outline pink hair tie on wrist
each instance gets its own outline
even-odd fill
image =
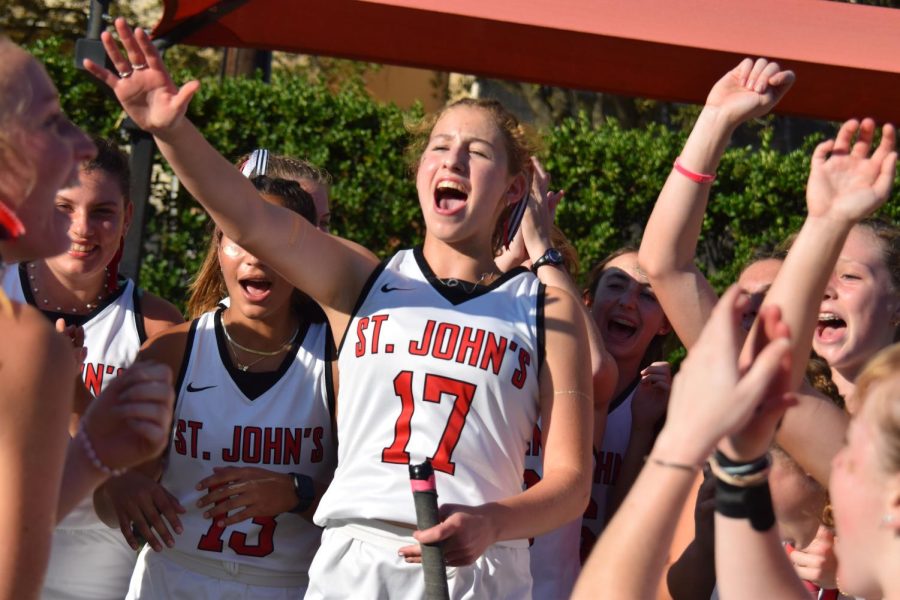
[[[697,183],[708,183],[713,182],[716,178],[716,174],[705,174],[692,171],[684,167],[680,162],[680,156],[675,161],[673,166],[677,172]]]
[[[122,469],[112,468],[105,464],[98,456],[89,438],[83,423],[83,421],[79,426],[76,438],[80,441],[83,451],[93,466],[98,470],[110,477],[117,477],[123,475],[128,469]]]

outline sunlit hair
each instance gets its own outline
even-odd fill
[[[559,251],[562,255],[564,267],[572,278],[577,278],[579,272],[580,266],[577,250],[562,230],[555,224],[555,223],[551,224],[550,240],[551,246]]]
[[[883,259],[890,274],[892,284],[895,291],[900,292],[900,227],[882,218],[871,217],[860,222],[857,227],[868,229],[881,243]]]
[[[187,304],[188,312],[191,318],[195,318],[215,308],[221,300],[228,296],[227,287],[218,260],[218,248],[223,235],[221,230],[210,221],[213,227],[206,257],[190,287],[191,294]],[[311,195],[301,188],[297,181],[260,176],[250,180],[261,194],[280,199],[281,205],[299,214],[312,224],[316,224],[317,216],[315,205]],[[321,311],[313,301],[299,290],[295,290],[291,300],[293,309],[296,314],[304,316],[308,320],[317,322],[321,320]]]
[[[814,352],[816,351],[812,351],[806,367],[805,376],[807,382],[831,401],[836,406],[844,410],[845,408],[845,402],[832,378],[831,370],[826,360]]]
[[[25,52],[4,34],[0,33],[0,165],[0,200],[14,206],[27,197],[36,183],[36,170],[30,152],[24,151],[29,142],[26,128],[23,123],[31,106],[34,92],[27,77],[22,77],[21,70],[17,69],[17,61],[12,60],[15,54]]]
[[[91,139],[97,149],[97,153],[95,157],[82,163],[80,169],[86,173],[101,171],[113,177],[122,194],[126,207],[130,201],[130,169],[128,155],[120,149],[118,145],[108,139],[92,135]]]
[[[477,108],[489,113],[502,135],[508,159],[507,166],[509,173],[514,176],[521,174],[529,175],[531,171],[530,157],[538,153],[539,148],[537,137],[531,129],[520,122],[518,118],[498,101],[493,99],[465,98],[450,104],[439,111],[431,114],[416,122],[407,124],[407,130],[411,138],[406,151],[407,163],[413,176],[417,172],[421,158],[427,146],[435,125],[442,116],[452,109],[462,107]],[[495,253],[500,251],[502,240],[503,226],[513,208],[507,205],[502,212],[495,227],[491,245]]]
[[[593,304],[598,285],[608,264],[613,260],[621,256],[631,254],[638,255],[638,249],[632,246],[623,246],[612,252],[595,265],[591,270],[588,277],[588,287],[582,291],[583,298],[589,305]],[[670,346],[674,345],[675,337],[671,331],[668,333],[655,335],[645,352],[640,364],[641,369],[655,362],[664,360],[668,351],[674,350]]]
[[[809,384],[842,410],[846,409],[844,400],[832,378],[830,368],[825,360],[811,350],[811,355],[807,363],[805,377]],[[821,511],[820,520],[823,524],[829,527],[834,527],[834,522],[831,502],[827,487],[822,486],[804,471],[787,453],[782,450],[797,469],[803,472],[808,484],[822,489],[825,499],[825,504]],[[781,450],[775,443],[773,449]]]
[[[878,241],[880,245],[882,258],[889,273],[892,286],[892,291],[896,299],[900,302],[900,227],[882,218],[870,217],[860,222],[856,227],[867,229]],[[900,323],[893,323],[894,332],[893,341],[900,342]]]
[[[329,187],[332,183],[332,176],[324,169],[317,166],[306,160],[285,155],[269,153],[265,176],[272,178],[277,178],[291,180],[307,180]],[[250,154],[245,154],[236,161],[239,166],[250,159]]]
[[[900,344],[894,344],[882,350],[871,359],[857,379],[854,394],[859,405],[871,404],[870,410],[873,418],[869,421],[877,428],[879,434],[876,438],[879,459],[883,468],[890,474],[900,472],[900,397],[897,392],[900,387]],[[881,393],[873,393],[876,389]]]

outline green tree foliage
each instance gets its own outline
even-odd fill
[[[206,79],[191,105],[190,116],[214,146],[232,160],[258,146],[312,160],[333,173],[333,231],[384,255],[421,241],[423,230],[415,190],[402,156],[406,138],[403,121],[418,116],[418,109],[407,113],[393,106],[376,103],[356,84],[337,89],[327,83],[276,73],[270,86],[254,78]],[[557,219],[578,249],[585,274],[596,261],[623,244],[638,244],[648,215],[686,136],[682,129],[653,124],[627,129],[611,118],[596,127],[589,114],[564,119],[545,133],[545,162],[556,186],[567,191]],[[804,190],[810,152],[818,138],[810,138],[800,150],[784,154],[774,148],[772,128],[745,130],[740,146],[727,151],[720,167],[698,249],[698,262],[719,289],[733,280],[757,247],[769,248],[800,226],[805,212]],[[186,285],[205,253],[207,217],[167,173],[168,168],[161,160],[153,190],[153,207],[145,240],[147,251],[140,279],[146,288],[179,303],[184,302]],[[42,42],[31,49],[42,59],[61,90],[63,106],[78,124],[99,134],[114,135],[122,116],[117,104],[101,89],[75,70],[69,55],[61,55],[55,42]],[[883,213],[895,219],[900,215],[897,190]]]

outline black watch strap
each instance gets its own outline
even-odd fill
[[[292,479],[293,487],[298,500],[297,505],[289,512],[296,513],[302,513],[308,510],[312,505],[315,499],[315,491],[313,481],[309,476],[292,472],[290,475]]]
[[[533,263],[531,269],[535,274],[539,268],[545,265],[550,265],[556,267],[560,267],[564,265],[564,261],[562,253],[555,248],[550,247],[546,250],[544,254]]]

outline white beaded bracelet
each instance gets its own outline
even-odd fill
[[[79,439],[82,447],[87,457],[95,468],[110,477],[116,477],[124,474],[128,469],[118,469],[112,468],[105,464],[98,456],[89,438],[83,423],[81,423],[75,439]]]

